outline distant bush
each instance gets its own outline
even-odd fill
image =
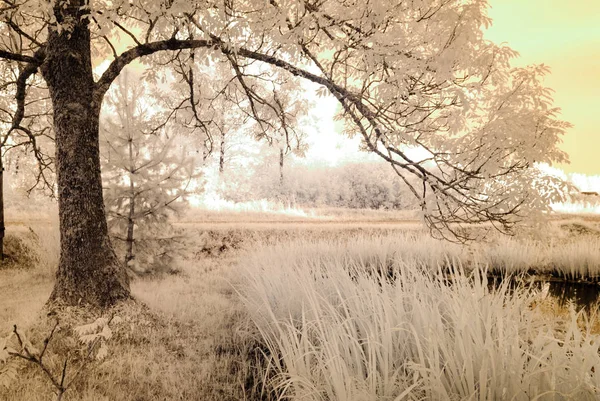
[[[361,162],[332,167],[324,166],[312,167],[296,163],[286,166],[283,184],[280,183],[277,169],[268,166],[258,167],[253,174],[244,175],[240,174],[224,176],[220,188],[220,196],[227,200],[239,202],[261,199],[279,200],[294,205],[313,207],[328,206],[361,209],[408,209],[416,206],[413,196],[407,186],[387,164],[379,162]]]

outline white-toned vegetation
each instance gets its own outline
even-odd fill
[[[447,399],[506,400],[551,399],[594,399],[598,365],[597,325],[585,322],[586,315],[546,309],[542,292],[509,289],[508,280],[499,290],[489,291],[484,274],[488,270],[515,273],[533,268],[550,272],[550,266],[573,266],[576,276],[591,273],[598,262],[594,221],[560,221],[547,229],[553,239],[492,237],[488,243],[461,245],[432,239],[417,225],[398,220],[401,215],[379,211],[327,211],[328,219],[315,218],[297,221],[268,213],[192,213],[178,224],[193,242],[178,274],[136,279],[131,289],[139,304],[125,306],[116,316],[131,318],[131,326],[111,340],[105,360],[89,363],[64,399],[97,400],[228,399],[269,400],[283,394],[295,399],[361,400],[382,399]],[[0,269],[0,334],[6,335],[16,322],[38,346],[53,327],[39,323],[39,313],[50,292],[59,249],[57,230],[40,221],[31,231],[24,225],[11,225],[8,232],[26,246],[33,262]],[[32,368],[24,368],[8,390],[0,388],[0,400],[50,400],[52,389],[44,375]],[[48,360],[56,374],[70,351],[81,347],[64,322],[48,350]],[[89,323],[96,318],[73,321],[78,325]],[[231,287],[241,292],[245,306]],[[69,373],[78,368],[69,361]],[[578,268],[587,259],[586,270]],[[481,274],[470,271],[479,266]]]
[[[600,235],[589,235],[561,240],[556,239],[546,240],[535,240],[519,238],[499,238],[494,244],[477,245],[475,253],[479,261],[489,267],[490,272],[495,273],[508,274],[529,273],[539,275],[549,275],[570,280],[598,280],[600,276]]]
[[[597,372],[600,367],[599,337],[577,324],[578,317],[572,310],[567,321],[560,322],[532,307],[539,295],[532,291],[509,289],[507,282],[496,290],[489,290],[484,274],[467,275],[457,264],[449,278],[436,269],[453,254],[423,247],[399,239],[374,239],[293,244],[259,251],[244,262],[248,285],[241,288],[244,300],[269,350],[272,370],[278,375],[273,383],[283,395],[292,399],[327,400],[421,399],[436,400],[466,400],[597,399],[600,378]]]

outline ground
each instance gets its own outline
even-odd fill
[[[132,282],[132,292],[137,302],[148,307],[149,318],[142,319],[126,334],[129,338],[116,344],[105,361],[93,369],[97,377],[84,377],[72,393],[67,392],[64,399],[100,400],[105,399],[133,400],[176,399],[230,400],[265,398],[262,373],[253,367],[261,365],[261,349],[235,289],[239,254],[254,243],[275,243],[285,238],[332,238],[364,231],[419,229],[419,224],[404,213],[362,213],[337,211],[338,215],[325,219],[288,216],[284,214],[244,213],[194,213],[191,219],[181,219],[177,225],[189,235],[191,247],[188,258],[182,262],[180,274],[138,279]],[[0,333],[8,333],[15,323],[41,341],[50,332],[54,316],[39,316],[52,289],[54,267],[58,259],[56,227],[46,219],[31,216],[7,222],[8,239],[25,238],[23,246],[36,247],[36,242],[41,242],[41,249],[30,251],[8,249],[6,253],[27,254],[19,267],[6,264],[0,271]],[[46,400],[53,390],[39,372],[25,370],[27,379],[19,379],[8,391],[0,387],[0,399],[21,400]],[[140,314],[139,306],[131,306],[120,313],[132,317]],[[73,321],[71,325],[89,323],[93,316]],[[55,370],[60,373],[60,362],[57,356]],[[61,344],[56,351],[60,354],[66,353]]]
[[[63,400],[243,400],[254,400],[274,398],[265,366],[269,351],[264,345],[237,291],[243,286],[240,268],[247,251],[283,242],[349,239],[381,235],[393,237],[409,233],[425,237],[423,229],[411,214],[403,213],[329,211],[329,218],[249,213],[195,213],[176,224],[190,238],[187,255],[181,259],[177,274],[138,278],[131,283],[135,301],[109,313],[124,320],[113,329],[115,335],[107,343],[108,354],[104,360],[87,363],[71,389],[65,393]],[[22,267],[4,264],[0,271],[0,333],[9,332],[16,323],[35,343],[42,344],[57,319],[63,320],[48,349],[47,362],[58,376],[65,359],[69,359],[68,379],[83,364],[85,347],[77,339],[72,327],[93,322],[97,316],[63,311],[47,316],[43,308],[52,288],[53,272],[57,259],[57,233],[53,224],[32,219],[8,222],[7,235],[22,239],[22,249],[38,247],[36,251],[6,250],[22,256]],[[8,389],[0,388],[0,400],[52,400],[52,386],[39,370],[29,367],[21,370],[20,375]],[[566,239],[572,231],[577,235],[597,235],[600,221],[588,218],[579,218],[575,220],[559,219],[555,222]],[[423,239],[421,252],[437,253],[437,246]],[[465,252],[453,250],[457,255]]]

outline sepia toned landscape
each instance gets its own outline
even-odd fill
[[[598,4],[574,0],[586,13],[573,25],[574,15],[554,5],[475,0],[359,1],[337,0],[204,1],[154,0],[0,0],[0,401],[312,400],[317,401],[600,400],[600,167],[595,156],[598,99],[589,95],[600,82],[595,74]],[[557,57],[575,42],[589,54],[585,61]],[[565,74],[568,65],[587,65]]]

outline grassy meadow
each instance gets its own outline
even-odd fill
[[[50,293],[58,254],[57,225],[33,218],[18,219],[7,224],[6,259],[0,267],[0,334],[9,333],[15,324],[39,350],[58,320],[58,325],[48,344],[44,359],[51,376],[60,378],[67,360],[66,382],[72,384],[61,400],[338,400],[589,400],[600,398],[600,330],[594,304],[579,310],[573,304],[561,305],[541,287],[519,285],[535,278],[593,282],[600,280],[600,219],[592,217],[557,217],[544,229],[524,230],[511,238],[494,236],[481,243],[462,245],[432,240],[410,213],[361,212],[331,209],[304,213],[272,213],[243,210],[191,213],[176,224],[188,240],[186,253],[179,258],[174,273],[132,278],[133,301],[105,313],[115,322],[105,344],[105,355],[82,342],[76,327],[94,322],[100,316],[88,311],[68,309],[48,313],[43,306]],[[0,377],[15,376],[10,380],[0,380],[0,400],[55,400],[49,374],[21,360],[11,366],[0,364]],[[499,285],[490,285],[489,276],[504,278]]]

